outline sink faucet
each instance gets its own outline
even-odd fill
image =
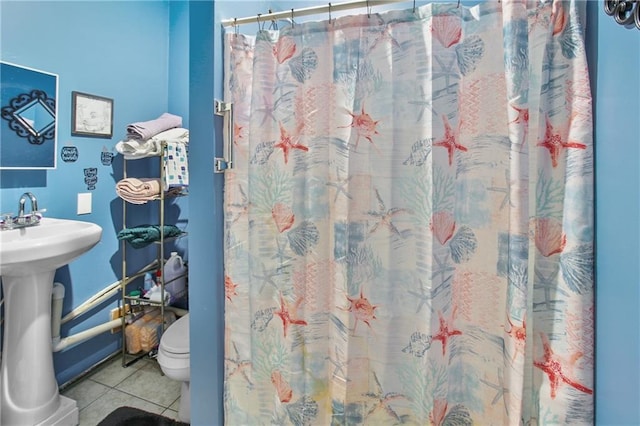
[[[25,209],[25,204],[28,198],[31,200],[31,212],[35,214],[38,211],[37,200],[34,194],[30,192],[26,192],[21,195],[19,202],[19,210],[18,217],[24,217]]]
[[[34,194],[30,192],[24,192],[19,199],[19,211],[18,216],[13,217],[13,213],[7,213],[0,215],[0,231],[33,226],[38,225],[42,217],[42,213],[46,211],[46,209],[38,209],[38,205],[37,200]],[[31,211],[29,214],[25,214],[25,205],[28,199],[31,203]]]

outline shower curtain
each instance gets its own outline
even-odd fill
[[[490,1],[470,8],[442,3],[316,22],[296,23],[284,29],[262,28],[254,37],[231,31],[225,35],[225,101],[234,103],[234,168],[225,174],[225,417],[227,425],[490,424],[587,424],[593,421],[594,314],[593,273],[593,161],[591,99],[583,39],[583,1]]]

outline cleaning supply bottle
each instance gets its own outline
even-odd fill
[[[162,270],[158,269],[156,272],[156,282],[154,286],[147,292],[145,296],[151,301],[156,302],[163,302],[163,304],[168,305],[170,301],[171,295],[165,287],[164,292],[164,299],[163,301],[162,280]]]
[[[144,292],[145,296],[155,285],[155,282],[150,272],[147,272],[144,277]]]
[[[187,269],[180,255],[174,251],[166,261],[164,268],[165,290],[169,291],[172,296],[172,302],[174,302],[178,299],[186,296],[186,279]]]
[[[150,301],[154,302],[158,302],[158,303],[162,301],[162,291],[161,286],[157,285],[156,285],[148,292],[146,296]],[[167,291],[165,289],[164,294],[164,302],[163,300],[164,305],[168,305],[169,303],[171,298],[171,294]]]

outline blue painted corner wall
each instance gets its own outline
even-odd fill
[[[221,44],[214,39],[214,14],[212,2],[192,2],[190,6],[190,77],[189,82],[192,148],[189,154],[193,181],[198,183],[190,188],[190,223],[197,231],[190,236],[191,257],[190,282],[196,283],[190,289],[191,375],[191,423],[195,425],[223,425],[223,392],[224,364],[223,343],[224,323],[223,233],[222,199],[223,195],[223,175],[213,174],[213,157],[221,155],[221,124],[218,119],[214,119],[214,98],[222,99],[220,88],[214,86],[219,70],[214,67],[214,56],[220,53]]]
[[[596,424],[601,425],[639,425],[640,421],[640,325],[640,78],[640,29],[622,27],[605,14],[601,1],[589,3],[589,29],[587,41],[592,87],[594,98],[596,179]]]

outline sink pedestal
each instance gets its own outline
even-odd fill
[[[59,421],[65,419],[65,424],[78,424],[78,411],[75,401],[60,396],[54,370],[51,337],[51,295],[55,270],[45,272],[39,272],[17,276],[9,276],[5,275],[1,277],[4,296],[4,331],[2,357],[0,372],[1,387],[0,392],[0,424],[9,426],[13,425],[64,424]]]
[[[0,230],[0,275],[4,296],[4,327],[2,361],[0,368],[0,426],[33,426],[76,425],[78,421],[78,411],[75,401],[60,396],[55,376],[53,361],[51,327],[51,303],[54,273],[57,269],[68,264],[92,248],[101,240],[102,228],[94,223],[62,219],[42,218],[37,226]]]

